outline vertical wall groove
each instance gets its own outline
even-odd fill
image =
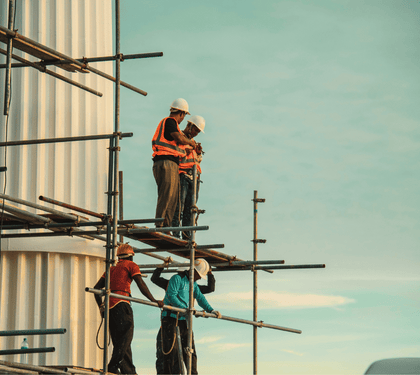
[[[56,352],[28,356],[31,364],[52,365],[66,364],[98,368],[102,367],[101,352],[96,346],[95,339],[100,319],[93,296],[84,292],[84,287],[94,285],[103,272],[104,247],[102,242],[71,238],[53,238],[49,239],[15,239],[2,241],[0,288],[0,330],[51,328],[67,328],[66,335],[28,336],[30,347],[55,346]],[[12,100],[10,111],[8,140],[19,140],[109,133],[113,132],[113,84],[92,74],[70,73],[54,66],[49,69],[104,93],[102,99],[30,68],[12,70]],[[92,141],[8,148],[7,194],[38,203],[37,196],[43,195],[98,212],[106,212],[106,202],[108,155],[108,141]],[[19,33],[75,58],[112,55],[112,0],[86,0],[82,1],[48,0],[39,1],[17,0],[16,23]],[[23,337],[0,338],[0,348],[18,348]],[[8,1],[1,1],[0,6],[0,24],[7,27]],[[96,63],[95,67],[112,75],[112,63]],[[0,120],[0,140],[4,142],[4,115]],[[19,361],[17,356],[7,356],[4,360]],[[17,54],[33,61],[33,58],[14,50]],[[4,185],[4,174],[0,174],[0,186]],[[0,71],[0,80],[4,83],[4,71]],[[4,153],[0,149],[0,160],[4,162]],[[0,102],[4,102],[4,93],[1,89]]]

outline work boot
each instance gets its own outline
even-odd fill
[[[115,365],[116,366],[113,366],[112,365],[108,367],[108,372],[111,373],[116,374],[120,374],[119,368]]]

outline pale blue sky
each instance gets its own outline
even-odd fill
[[[122,140],[121,168],[124,172],[125,218],[153,217],[157,193],[153,177],[150,142],[159,120],[167,115],[170,102],[179,96],[190,103],[190,112],[206,118],[206,133],[197,136],[205,151],[199,206],[207,212],[199,218],[199,224],[210,226],[210,231],[197,233],[198,243],[225,243],[224,252],[245,259],[252,259],[252,199],[254,189],[267,201],[259,206],[259,237],[267,239],[267,244],[259,246],[259,259],[283,259],[289,264],[326,263],[327,269],[278,271],[274,274],[259,273],[260,308],[258,317],[268,323],[300,329],[303,335],[259,329],[259,374],[362,374],[371,362],[387,357],[420,356],[419,331],[420,201],[419,197],[420,135],[420,76],[419,67],[420,3],[416,1],[326,1],[187,1],[181,2],[124,0],[122,4],[122,50],[124,54],[163,51],[164,57],[123,62],[122,79],[149,92],[146,98],[122,88],[121,130],[134,132],[134,138]],[[234,323],[198,319],[194,321],[200,374],[252,374],[252,328]],[[252,273],[217,273],[217,291],[207,299],[223,314],[252,319]],[[135,305],[136,331],[133,346],[138,373],[153,373],[156,334],[159,324],[157,312],[150,308]],[[149,263],[149,258],[138,256],[137,263]],[[163,297],[163,293],[151,286],[157,297]]]

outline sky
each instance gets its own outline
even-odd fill
[[[198,207],[206,211],[199,219],[199,225],[209,225],[209,231],[197,233],[197,244],[225,244],[224,252],[249,261],[253,256],[253,191],[266,200],[258,208],[258,237],[268,241],[257,248],[260,260],[285,260],[286,264],[326,264],[326,269],[286,270],[258,274],[259,302],[258,321],[303,330],[301,335],[269,329],[258,329],[258,374],[362,374],[374,360],[392,357],[420,357],[419,329],[420,201],[420,129],[420,72],[419,67],[420,1],[359,0],[195,1],[168,2],[125,0],[121,2],[121,53],[164,52],[161,58],[123,61],[121,79],[148,92],[146,98],[122,87],[121,94],[121,130],[135,135],[121,141],[120,167],[124,174],[124,219],[154,217],[157,194],[152,172],[151,139],[160,120],[168,115],[170,103],[180,96],[188,101],[191,114],[203,116],[206,121],[205,133],[197,136],[205,151]],[[200,374],[252,374],[252,327],[227,321],[194,319],[194,330]],[[210,304],[225,315],[252,320],[252,274],[248,272],[216,272],[216,292],[207,296]],[[154,374],[155,340],[159,325],[158,310],[142,305],[134,305],[136,328],[132,347],[138,374]],[[145,279],[155,298],[163,298],[163,292]],[[156,263],[153,259],[137,255],[137,263]],[[133,296],[143,297],[137,290]]]

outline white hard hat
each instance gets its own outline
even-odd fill
[[[202,279],[206,280],[207,278],[207,276],[206,276],[210,268],[208,263],[205,259],[201,258],[199,258],[195,260],[194,269],[195,267],[195,269]]]
[[[201,116],[193,115],[195,116],[191,116],[188,120],[188,123],[191,123],[195,125],[200,131],[204,133],[205,121],[203,117]]]
[[[186,100],[182,98],[177,98],[179,99],[174,100],[171,105],[170,107],[171,113],[173,109],[182,111],[189,115],[191,114],[188,112],[189,108],[188,104]]]

